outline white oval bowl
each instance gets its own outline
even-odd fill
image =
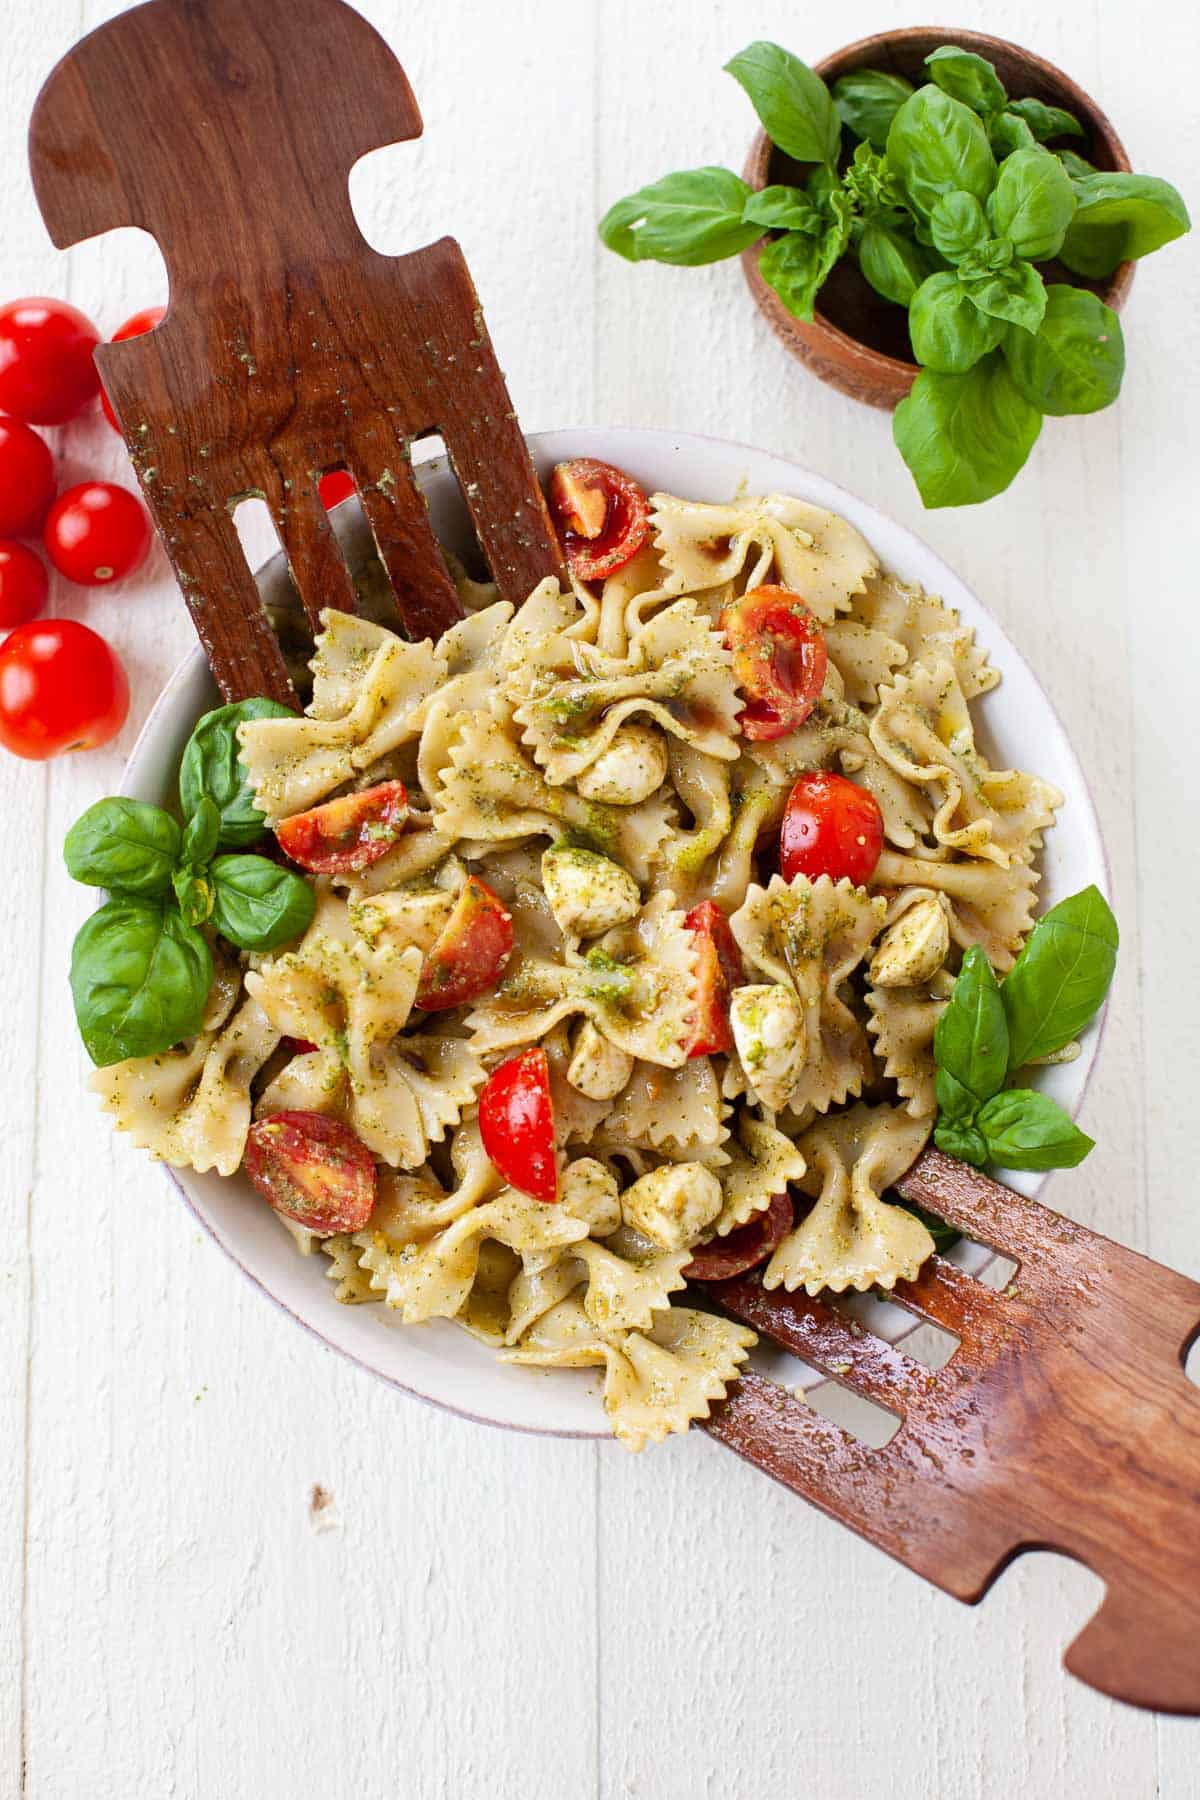
[[[743,493],[784,492],[833,510],[854,523],[891,571],[943,597],[977,633],[1003,677],[1000,687],[975,704],[982,736],[997,766],[1029,766],[1061,788],[1066,802],[1046,840],[1040,898],[1043,908],[1090,883],[1109,891],[1106,860],[1089,788],[1052,703],[1030,667],[974,592],[923,541],[851,493],[788,460],[740,444],[660,431],[616,428],[584,428],[535,434],[529,443],[542,476],[563,458],[587,455],[627,469],[650,493],[659,489],[719,503]],[[301,1257],[290,1237],[244,1179],[166,1171],[201,1224],[260,1289],[321,1340],[400,1389],[480,1422],[551,1435],[607,1438],[595,1371],[537,1371],[501,1364],[491,1350],[446,1320],[405,1327],[384,1305],[344,1306],[335,1303],[324,1256]],[[178,762],[197,716],[219,700],[199,647],[176,670],[152,711],[129,758],[122,792],[159,804],[173,800]],[[470,543],[465,509],[444,455],[429,455],[417,467],[438,534],[450,545]],[[1037,1083],[1073,1113],[1081,1102],[1098,1044],[1099,1028],[1091,1027],[1077,1061],[1041,1071]],[[370,536],[356,501],[338,507],[334,524],[353,568],[371,556]],[[893,1343],[915,1327],[894,1309],[856,1298],[858,1316]],[[793,1385],[812,1386],[823,1378],[793,1358],[757,1351],[761,1366]],[[265,597],[282,600],[289,588],[281,554],[257,572]],[[952,1254],[963,1267],[978,1275],[993,1258],[980,1246],[963,1243]],[[1032,1196],[1044,1175],[1012,1175],[1011,1185]]]

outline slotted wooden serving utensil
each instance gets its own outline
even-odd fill
[[[342,466],[353,473],[406,629],[415,637],[444,630],[459,608],[409,465],[411,440],[441,430],[494,578],[515,605],[560,564],[557,542],[459,249],[449,238],[402,258],[379,257],[358,234],[348,202],[348,170],[366,150],[419,134],[420,118],[403,70],[372,28],[340,0],[154,0],[96,30],[57,65],[37,103],[30,136],[34,185],[53,240],[62,247],[119,225],[141,225],[159,240],[171,278],[171,314],[153,335],[102,349],[99,361],[153,514],[225,695],[296,698],[232,523],[231,506],[249,492],[266,497],[309,618],[326,606],[355,611],[354,590],[316,490],[321,473]],[[1104,1604],[1067,1652],[1067,1667],[1099,1690],[1139,1705],[1200,1715],[1200,1396],[1182,1362],[1200,1327],[1200,1286],[1073,1223],[931,1150],[900,1184],[902,1193],[1020,1264],[1012,1285],[997,1294],[938,1257],[891,1298],[958,1335],[961,1347],[937,1373],[861,1330],[825,1302],[763,1289],[756,1275],[709,1287],[711,1299],[820,1370],[901,1416],[901,1428],[883,1449],[866,1447],[774,1382],[747,1372],[705,1427],[712,1435],[955,1597],[974,1602],[1021,1549],[1051,1547],[1089,1564],[1108,1585]]]

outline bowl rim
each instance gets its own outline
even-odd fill
[[[853,512],[863,508],[936,563],[969,595],[1006,649],[1012,653],[1033,682],[1077,778],[1077,789],[1067,797],[1081,819],[1099,859],[1104,892],[1112,894],[1112,870],[1090,784],[1052,697],[994,612],[923,537],[870,502],[791,457],[733,438],[655,428],[601,425],[559,427],[525,434],[534,456],[559,439],[575,439],[575,446],[557,445],[566,454],[586,454],[579,440],[624,440],[635,460],[639,444],[666,454],[696,448],[702,452],[739,452],[784,464],[799,484],[809,483],[821,492],[821,503],[834,507],[844,501]],[[247,1261],[190,1194],[180,1172],[164,1162],[159,1165],[196,1222],[255,1288],[320,1344],[404,1394],[474,1423],[540,1437],[615,1442],[606,1426],[588,1429],[496,1417],[410,1384],[356,1348],[337,1341],[292,1306]],[[173,717],[184,691],[209,670],[202,647],[196,643],[170,674],[140,729],[123,770],[119,792],[125,796],[141,779],[139,760],[167,717]],[[1077,1116],[1089,1090],[1107,1025],[1107,1005],[1091,1028],[1079,1089],[1069,1102],[1071,1117]],[[449,465],[443,450],[417,444],[412,449],[418,480]],[[258,586],[280,578],[287,565],[282,549],[265,559],[254,572]],[[885,1340],[898,1344],[921,1327],[916,1316]],[[1046,1171],[1033,1185],[1039,1198],[1053,1171]],[[974,1272],[980,1275],[998,1254],[990,1251]],[[354,509],[354,501],[346,500],[338,508]],[[831,1378],[822,1377],[814,1385],[826,1385]]]

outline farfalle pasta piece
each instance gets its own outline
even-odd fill
[[[503,843],[538,835],[554,838],[571,831],[627,868],[639,883],[647,881],[675,821],[670,795],[662,791],[636,806],[622,807],[593,802],[563,788],[553,788],[531,758],[513,738],[507,720],[491,711],[464,719],[434,800],[434,822],[444,838],[478,840],[484,844]]]
[[[655,547],[668,572],[665,585],[676,593],[709,588],[740,577],[748,589],[772,579],[797,593],[824,624],[831,622],[879,567],[875,553],[849,522],[816,506],[785,495],[774,494],[719,504],[683,500],[661,493],[651,497],[651,524]]]
[[[964,950],[977,943],[982,948],[999,974],[1008,971],[1033,923],[1033,908],[1040,875],[1029,860],[1013,860],[1006,869],[985,860],[938,861],[901,855],[884,849],[872,880],[879,887],[900,889],[910,885],[943,893],[950,904],[950,932],[954,943]]]
[[[828,694],[856,707],[874,706],[880,686],[890,680],[894,671],[907,661],[908,653],[903,643],[853,617],[841,617],[825,627],[825,638],[828,657],[840,680],[840,694]]]
[[[352,1236],[343,1234],[316,1239],[316,1247],[331,1260],[326,1275],[334,1285],[334,1297],[340,1304],[353,1305],[381,1302],[383,1296],[372,1289],[369,1272],[362,1268],[360,1262],[361,1250]]]
[[[754,1333],[730,1320],[676,1306],[658,1315],[650,1332],[602,1333],[573,1295],[539,1318],[516,1347],[504,1353],[502,1360],[539,1367],[576,1368],[602,1365],[606,1371],[604,1403],[615,1437],[627,1448],[640,1451],[647,1442],[660,1442],[672,1432],[685,1431],[693,1419],[708,1417],[713,1402],[722,1398],[756,1341]]]
[[[1052,823],[1063,798],[1058,788],[1034,775],[1012,770],[991,770],[977,750],[968,705],[951,661],[943,657],[928,665],[917,663],[880,690],[879,706],[871,721],[870,738],[880,756],[908,782],[929,789],[938,801],[930,827],[938,845],[1007,867],[1013,858],[1022,859],[1041,843],[1041,832]]]
[[[800,875],[789,884],[774,875],[766,888],[752,886],[742,907],[729,920],[748,972],[791,989],[798,1003],[803,1032],[802,1071],[785,1103],[797,1108],[807,1104],[822,1110],[860,1092],[870,1065],[869,1047],[863,1030],[838,989],[864,958],[883,921],[887,902],[844,880],[835,884],[827,875],[812,883]]]
[[[278,1045],[281,1033],[252,998],[247,998],[220,1031],[202,1032],[190,1046],[151,1057],[135,1058],[93,1070],[88,1083],[120,1130],[129,1134],[134,1143],[168,1165],[231,1176],[241,1163],[251,1119],[250,1084]]]
[[[513,615],[512,605],[499,602],[449,628],[437,646],[446,663],[445,681],[429,696],[417,720],[420,730],[417,768],[420,786],[426,796],[433,793],[446,766],[461,716],[485,707],[496,685]]]
[[[672,880],[678,891],[696,883],[709,859],[719,853],[732,825],[731,787],[732,771],[729,762],[709,755],[691,745],[672,740],[669,753],[669,774],[676,793],[692,820],[690,829],[677,829],[663,846],[663,878]]]
[[[802,1286],[812,1296],[826,1289],[836,1293],[880,1287],[890,1290],[897,1280],[913,1280],[935,1247],[929,1232],[916,1217],[880,1196],[903,1175],[922,1148],[932,1127],[932,1118],[915,1119],[903,1109],[859,1103],[847,1111],[818,1120],[802,1135],[798,1145],[809,1165],[801,1187],[818,1197],[811,1211],[778,1246],[763,1272],[763,1287],[794,1290]]]
[[[614,1147],[622,1144],[687,1156],[722,1144],[728,1136],[717,1074],[711,1057],[690,1058],[677,1068],[668,1069],[644,1060],[636,1063],[628,1081],[604,1115],[603,1142]]]
[[[999,684],[999,672],[990,665],[985,651],[975,643],[973,630],[963,624],[960,615],[937,596],[927,594],[919,585],[906,583],[884,570],[868,579],[861,593],[852,598],[851,617],[868,629],[898,643],[907,655],[896,660],[927,661],[941,653],[951,658],[963,692],[968,699],[975,698]]]
[[[636,717],[650,720],[665,732],[714,758],[737,759],[737,718],[743,705],[734,682],[731,649],[690,600],[679,600],[654,616],[637,634],[624,658],[612,658],[588,644],[561,634],[549,635],[533,645],[522,663],[510,671],[506,690],[523,737],[553,787],[573,781],[609,747],[622,724]]]
[[[711,1229],[711,1236],[725,1237],[766,1209],[775,1195],[785,1192],[789,1184],[800,1181],[806,1170],[805,1156],[791,1137],[767,1123],[744,1113],[740,1118],[736,1135],[728,1140],[729,1165],[717,1171],[725,1202]]]
[[[577,1015],[588,1017],[609,1041],[632,1056],[668,1068],[680,1068],[687,1059],[685,1044],[695,1002],[696,956],[693,934],[687,929],[668,892],[654,897],[631,924],[617,928],[575,963],[565,965],[534,956],[514,956],[496,989],[468,1016],[473,1048],[482,1056],[542,1039],[564,1020]]]
[[[916,988],[869,987],[865,1000],[870,1014],[867,1027],[874,1043],[874,1052],[886,1078],[892,1081],[913,1117],[927,1119],[936,1111],[936,1063],[933,1046],[935,1028],[953,989],[953,978],[942,969],[927,984]]]
[[[327,609],[313,662],[314,686],[307,716],[246,720],[238,730],[241,754],[259,808],[271,824],[309,807],[399,745],[418,736],[422,706],[446,678],[446,660],[430,641],[412,644],[362,618]]]
[[[575,1245],[570,1253],[586,1270],[586,1288],[581,1298],[586,1315],[603,1331],[650,1329],[656,1316],[670,1306],[670,1294],[687,1286],[682,1272],[690,1257],[690,1250],[668,1251],[624,1227],[603,1245],[590,1238]]]

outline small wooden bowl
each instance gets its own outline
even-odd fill
[[[784,344],[822,379],[858,400],[891,410],[907,395],[918,372],[911,355],[905,311],[873,291],[849,256],[841,260],[822,289],[811,325],[790,314],[759,272],[760,245],[742,253],[743,270],[756,303]],[[950,44],[981,54],[993,63],[1011,96],[1031,96],[1073,112],[1087,130],[1087,140],[1072,140],[1099,169],[1128,171],[1131,163],[1107,116],[1067,75],[1031,52],[1007,41],[971,31],[918,27],[886,32],[857,41],[814,65],[828,85],[850,70],[869,67],[900,75],[919,87],[929,77],[923,59],[940,45]],[[794,183],[802,178],[803,167],[777,149],[761,129],[754,140],[743,174],[756,190],[774,183]],[[1051,261],[1044,268],[1047,279],[1092,288],[1111,309],[1120,310],[1132,282],[1135,264],[1124,261],[1106,281],[1092,282]]]

